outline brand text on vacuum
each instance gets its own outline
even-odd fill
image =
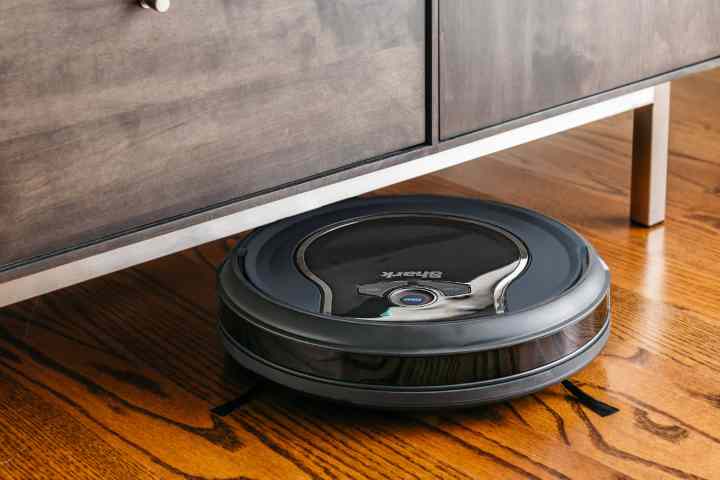
[[[427,279],[428,278],[438,279],[443,277],[443,271],[405,271],[403,272],[382,272],[380,276],[387,279],[391,278],[406,277],[414,277]]]

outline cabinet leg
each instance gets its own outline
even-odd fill
[[[661,223],[665,219],[670,108],[670,82],[655,87],[655,97],[654,104],[639,108],[634,111],[633,149],[632,160],[631,207],[631,218],[634,222],[648,227]]]

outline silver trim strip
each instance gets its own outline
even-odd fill
[[[526,246],[514,235],[506,230],[489,223],[467,217],[443,214],[421,213],[387,213],[389,214],[375,215],[351,219],[334,224],[317,231],[305,238],[300,244],[296,252],[295,257],[298,267],[303,274],[319,286],[322,291],[322,313],[331,315],[333,295],[331,287],[308,267],[305,257],[307,250],[314,241],[331,232],[363,222],[378,219],[418,217],[439,218],[461,221],[492,230],[500,234],[512,242],[518,250],[517,264],[513,271],[499,281],[493,288],[493,297],[496,313],[500,314],[505,313],[505,299],[507,288],[525,269],[529,260],[529,256]],[[422,309],[428,305],[417,307]],[[471,290],[471,294],[476,293]]]
[[[307,264],[305,255],[308,248],[315,240],[325,234],[340,228],[356,223],[356,222],[346,224],[342,224],[334,227],[328,227],[305,238],[300,244],[296,252],[295,257],[296,262],[302,274],[309,278],[312,282],[319,286],[322,292],[322,308],[321,312],[325,314],[331,314],[332,310],[332,303],[333,295],[332,290],[328,284],[311,270]]]

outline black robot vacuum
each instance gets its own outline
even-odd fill
[[[563,224],[534,212],[509,205],[472,199],[425,196],[359,199],[332,205],[258,229],[235,248],[219,271],[220,330],[226,351],[242,366],[274,382],[311,395],[363,406],[398,409],[471,406],[522,396],[562,381],[596,357],[607,341],[610,332],[609,271],[604,262],[583,238]]]

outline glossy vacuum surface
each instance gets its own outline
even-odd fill
[[[590,245],[570,228],[532,211],[497,203],[461,198],[414,196],[352,200],[323,208],[258,229],[237,246],[219,271],[220,329],[227,351],[242,365],[271,380],[310,394],[355,404],[388,408],[425,408],[472,405],[520,396],[556,383],[583,367],[600,352],[610,332],[609,271]]]

